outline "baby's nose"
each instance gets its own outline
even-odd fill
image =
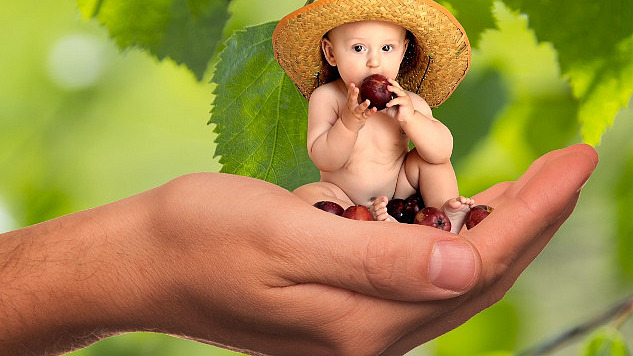
[[[376,54],[369,54],[367,61],[367,66],[370,67],[374,68],[379,66],[381,62],[380,61],[380,56]]]

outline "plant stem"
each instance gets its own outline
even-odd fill
[[[574,339],[588,333],[614,319],[614,327],[619,329],[623,323],[633,315],[633,296],[629,296],[623,301],[610,308],[604,312],[589,320],[566,331],[555,337],[517,353],[515,356],[537,356],[544,355],[570,342]]]
[[[314,0],[307,0],[304,6],[306,6],[314,2]]]
[[[620,329],[625,322],[630,318],[633,316],[633,297],[629,297],[628,300],[622,303],[622,307],[619,312],[614,319],[613,325],[616,329]]]

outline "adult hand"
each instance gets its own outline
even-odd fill
[[[90,211],[78,213],[8,234],[0,239],[0,282],[7,287],[2,295],[11,307],[0,307],[0,318],[6,315],[5,331],[0,329],[0,350],[59,351],[120,332],[146,330],[178,335],[253,354],[283,354],[399,355],[455,327],[500,299],[574,209],[580,189],[598,163],[595,151],[586,145],[577,145],[541,156],[518,181],[495,186],[475,197],[478,202],[495,206],[495,212],[473,229],[455,235],[427,227],[393,223],[352,221],[317,210],[283,189],[258,180],[221,174],[199,174],[184,176],[154,190]]]

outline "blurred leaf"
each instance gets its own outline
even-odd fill
[[[135,50],[126,51],[125,55],[120,55],[103,27],[91,22],[78,21],[76,3],[51,0],[31,0],[10,5],[5,1],[0,12],[0,33],[8,35],[2,42],[4,52],[0,59],[0,66],[5,74],[0,82],[0,198],[10,212],[15,228],[37,223],[69,213],[103,204],[152,188],[182,174],[203,170],[220,171],[217,161],[209,162],[209,150],[213,148],[209,141],[210,128],[205,126],[208,113],[209,92],[208,85],[198,82],[184,66],[175,66],[172,61],[159,62]],[[82,88],[70,88],[59,83],[49,62],[61,43],[78,36],[89,39],[101,48],[99,60],[103,61],[103,69],[90,85]],[[82,55],[91,48],[79,46],[65,52],[68,63],[72,71],[73,64],[93,64],[94,57]]]
[[[508,101],[510,96],[506,85],[499,73],[491,68],[487,68],[481,72],[471,71],[453,94],[448,101],[433,110],[434,117],[441,121],[451,130],[455,143],[452,158],[456,163],[468,155],[479,141],[488,135],[495,120]]]
[[[215,130],[218,134],[216,154],[221,156],[220,161],[223,165],[222,172],[243,175],[265,180],[291,190],[310,181],[318,181],[318,173],[307,153],[306,143],[307,121],[307,102],[300,93],[275,60],[272,49],[272,33],[277,23],[271,22],[262,25],[249,27],[245,30],[235,32],[228,41],[225,48],[221,53],[212,81],[217,84],[210,122],[218,125]]]
[[[442,336],[437,339],[436,356],[456,356],[485,354],[493,352],[492,354],[502,354],[507,350],[511,350],[515,349],[518,332],[518,317],[514,305],[505,299],[481,313],[475,316],[462,326]]]
[[[623,336],[618,330],[606,327],[598,330],[591,335],[582,355],[585,356],[629,356],[631,355],[626,344]]]
[[[184,64],[201,80],[221,38],[224,26],[229,17],[228,10],[229,0],[77,0],[81,12],[85,18],[95,17],[106,27],[121,49],[134,46],[146,49],[161,60],[168,57],[180,64]]]
[[[487,29],[496,28],[495,20],[492,14],[492,9],[494,0],[448,0],[439,2],[450,10],[464,28],[468,36],[470,43],[473,48],[478,48],[481,34]]]
[[[556,52],[551,45],[538,43],[533,31],[527,27],[527,18],[509,9],[501,2],[496,2],[493,9],[498,29],[485,31],[480,42],[480,48],[473,53],[473,67],[454,95],[445,104],[434,110],[436,117],[446,123],[454,135],[454,162],[461,193],[468,195],[475,194],[501,181],[514,180],[539,156],[548,151],[566,146],[577,139],[580,126],[576,120],[578,105],[571,92],[568,82],[561,78],[558,68]],[[487,134],[483,136],[483,130],[487,130]]]
[[[538,0],[503,0],[506,4],[527,14],[531,25],[541,40],[552,42],[558,51],[563,71],[568,71],[568,67],[578,62],[591,61],[615,54],[620,43],[630,37],[633,33],[633,23],[630,19],[633,12],[633,2],[626,0],[614,0],[599,2],[588,0],[560,0],[556,1]]]
[[[540,156],[548,152],[566,145],[578,133],[578,124],[572,118],[576,116],[578,112],[578,108],[577,104],[568,93],[553,93],[550,95],[534,96],[529,103],[524,103],[525,108],[528,112],[526,114],[527,119],[523,125],[525,140],[531,148],[535,156]]]
[[[633,155],[629,160],[615,190],[615,199],[617,202],[618,212],[617,210],[618,228],[618,255],[619,267],[622,273],[630,279],[633,279],[633,222],[631,208],[631,201],[633,201]]]
[[[633,38],[633,3],[629,0],[613,0],[605,2],[598,2],[591,0],[562,0],[556,1],[536,0],[503,0],[506,4],[528,15],[531,26],[540,40],[551,42],[558,52],[562,74],[570,77],[574,94],[581,102],[578,118],[583,125],[582,132],[585,142],[598,145],[602,134],[612,123],[617,112],[626,105],[633,92]]]

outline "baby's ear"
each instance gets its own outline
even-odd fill
[[[333,46],[330,40],[326,37],[324,38],[323,38],[321,42],[321,46],[324,56],[326,60],[331,66],[335,67],[336,65],[336,60],[333,51]]]

